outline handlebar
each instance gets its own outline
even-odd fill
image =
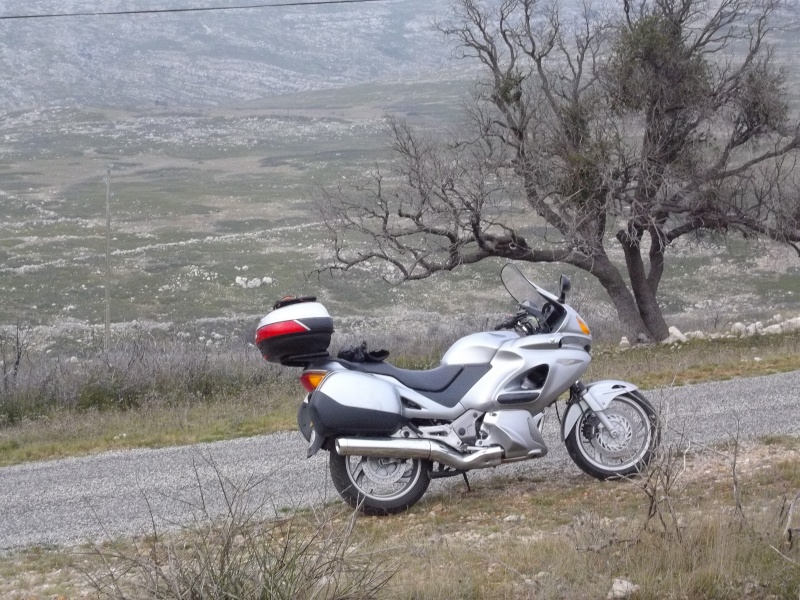
[[[536,307],[526,303],[520,304],[522,311],[527,314],[533,316],[542,324],[545,320],[544,312]]]
[[[542,311],[535,307],[528,304],[521,304],[520,309],[517,313],[497,325],[494,329],[495,331],[503,329],[514,329],[528,316],[536,318],[534,322],[526,321],[523,325],[528,334],[547,332],[549,329],[546,324],[546,320]]]
[[[497,325],[494,329],[495,331],[503,329],[511,329],[515,327],[518,323],[520,318],[526,314],[521,312],[514,315]]]

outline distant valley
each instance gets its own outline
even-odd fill
[[[0,21],[0,284],[3,290],[0,325],[18,322],[96,331],[104,322],[105,174],[111,167],[112,219],[112,320],[119,329],[135,320],[155,328],[213,319],[230,324],[208,326],[222,331],[251,326],[284,293],[314,293],[323,297],[340,323],[367,331],[390,311],[397,323],[408,322],[415,311],[454,315],[505,311],[505,296],[497,276],[500,262],[490,261],[412,285],[391,286],[381,281],[385,266],[377,263],[345,277],[311,276],[313,270],[330,263],[330,249],[313,201],[320,187],[356,179],[389,160],[382,123],[387,112],[433,131],[458,126],[463,102],[475,77],[474,65],[450,59],[451,50],[431,23],[446,13],[448,0],[390,0],[378,3],[172,15]],[[713,329],[730,314],[760,318],[782,310],[788,317],[800,310],[800,266],[790,250],[733,239],[729,245],[708,239],[678,247],[662,287],[666,313],[693,321],[688,327]],[[614,315],[593,279],[559,265],[527,267],[540,284],[553,285],[560,271],[570,272],[583,315],[596,324]],[[43,12],[197,5],[190,2],[41,0],[6,4],[0,13]],[[795,108],[800,105],[797,33],[776,34],[776,54],[789,69],[787,82]],[[794,3],[782,15],[783,22],[798,29],[800,3]]]

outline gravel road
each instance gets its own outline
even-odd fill
[[[299,433],[293,432],[222,442],[153,450],[134,450],[0,468],[0,551],[35,545],[68,545],[151,531],[154,523],[160,530],[189,522],[203,514],[222,514],[226,505],[222,490],[237,497],[275,511],[329,501],[337,497],[327,475],[327,452],[306,460],[306,444]],[[649,391],[647,395],[666,417],[670,436],[680,432],[699,445],[730,439],[738,431],[742,440],[768,434],[800,435],[800,371],[776,375]],[[471,481],[483,481],[499,475],[552,474],[555,478],[578,474],[559,440],[556,419],[551,413],[545,434],[551,452],[544,458],[469,474]],[[434,480],[427,498],[464,484],[460,479]]]

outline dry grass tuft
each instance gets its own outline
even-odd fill
[[[154,514],[152,531],[148,537],[95,546],[90,553],[95,567],[84,572],[98,596],[112,600],[183,599],[231,600],[240,599],[310,600],[365,599],[376,598],[394,574],[392,564],[375,560],[374,553],[363,553],[354,537],[357,514],[325,509],[297,514],[283,519],[265,518],[265,512],[274,512],[267,502],[253,502],[250,493],[257,483],[252,481],[239,485],[229,480],[212,464],[216,474],[217,490],[204,489],[198,485],[199,498],[192,523],[172,532],[159,532]],[[208,510],[205,497],[214,491],[224,497],[224,514],[221,518]]]
[[[189,527],[136,540],[122,540],[94,549],[34,549],[0,558],[0,581],[1,595],[12,600],[52,598],[56,590],[67,598],[97,597],[98,587],[111,598],[160,597],[176,597],[172,590],[181,589],[185,598],[281,598],[282,589],[291,589],[294,597],[323,597],[320,582],[351,586],[355,576],[365,576],[363,592],[351,591],[347,597],[374,597],[394,600],[517,599],[604,599],[616,577],[641,587],[631,598],[749,600],[796,600],[800,591],[800,545],[790,546],[784,534],[789,503],[800,490],[800,440],[783,436],[741,446],[735,441],[723,448],[677,456],[687,464],[670,491],[673,521],[649,518],[650,504],[639,480],[601,483],[585,476],[538,479],[511,477],[473,483],[472,492],[455,483],[441,494],[428,496],[408,513],[389,518],[361,517],[356,521],[336,507],[296,513],[287,519],[266,520],[244,502],[233,502],[231,514],[220,519],[202,518]],[[299,578],[270,589],[264,586],[290,576]],[[94,584],[77,576],[79,572],[90,574]],[[238,590],[236,595],[222,596],[222,590]],[[734,481],[740,492],[737,506]],[[232,485],[220,476],[221,486]],[[273,590],[259,597],[258,590]]]

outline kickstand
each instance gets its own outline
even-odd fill
[[[467,493],[471,492],[471,488],[467,477],[467,473],[464,471],[462,474],[464,480],[467,488]]]

